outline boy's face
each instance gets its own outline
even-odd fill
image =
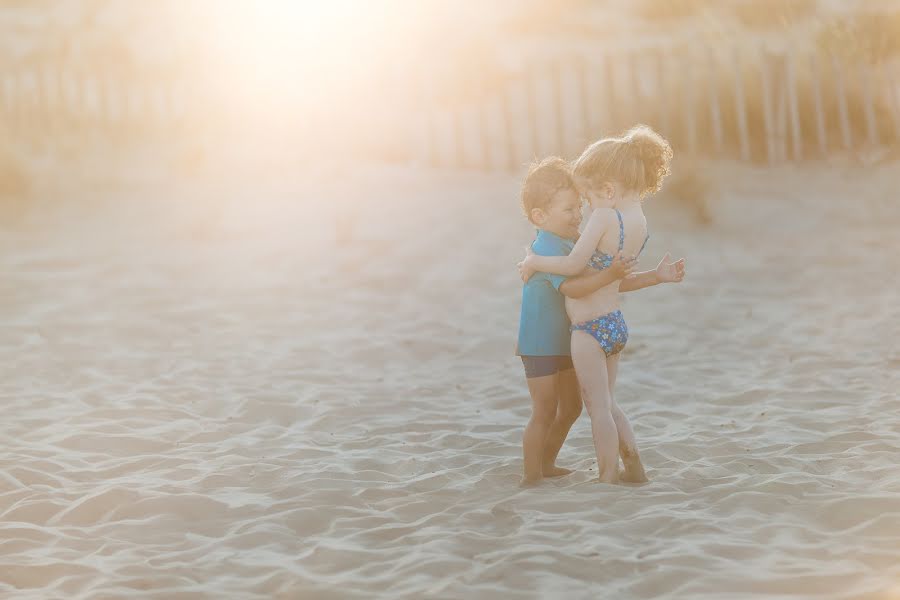
[[[564,189],[556,192],[548,205],[543,209],[535,209],[540,213],[535,215],[535,222],[543,229],[564,238],[573,239],[577,237],[579,233],[578,228],[581,222],[581,199],[576,189]]]

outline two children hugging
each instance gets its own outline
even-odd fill
[[[602,139],[590,145],[572,166],[559,158],[548,158],[533,166],[525,178],[521,197],[524,213],[538,231],[519,268],[524,284],[517,351],[523,362],[533,410],[523,436],[524,475],[522,485],[535,485],[544,477],[562,476],[571,472],[554,464],[571,425],[580,417],[582,402],[590,417],[600,483],[647,482],[630,422],[615,400],[614,390],[620,353],[628,340],[628,330],[619,307],[619,292],[629,292],[663,283],[680,282],[684,276],[684,259],[672,262],[667,253],[653,271],[632,272],[649,236],[641,201],[658,190],[668,173],[673,151],[667,141],[647,126],[636,126],[621,136]],[[589,203],[592,212],[580,236],[582,198]],[[624,469],[619,469],[620,455]]]

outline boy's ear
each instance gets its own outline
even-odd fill
[[[541,225],[545,222],[546,218],[546,213],[540,208],[532,208],[530,213],[532,222],[536,224]]]

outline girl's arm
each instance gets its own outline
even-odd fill
[[[622,279],[621,287],[632,277],[631,272],[638,261],[635,257],[623,257],[620,253],[614,260],[608,269],[601,271],[592,270],[584,275],[568,278],[560,285],[559,290],[565,296],[577,299],[588,295],[612,283],[618,279]]]
[[[684,258],[680,259],[673,262],[669,262],[669,254],[668,251],[653,271],[644,271],[640,273],[632,273],[626,276],[619,285],[619,292],[632,292],[663,283],[679,283],[684,277]]]
[[[625,277],[621,283],[619,289],[620,292],[625,292],[634,291],[662,283],[677,283],[683,280],[685,273],[685,259],[680,259],[674,262],[669,262],[670,258],[670,254],[666,253],[657,266],[655,270],[637,273],[633,273]]]
[[[634,273],[624,278],[620,284],[618,291],[624,293],[634,291],[662,283],[657,276],[655,269],[654,271]]]
[[[592,214],[583,232],[569,255],[563,257],[557,256],[542,256],[534,254],[527,256],[524,262],[523,270],[532,272],[536,271],[567,276],[572,276],[581,272],[587,265],[599,242],[608,227],[610,215],[614,214],[611,209],[595,209]]]
[[[571,298],[581,298],[590,294],[614,281],[617,277],[613,275],[615,269],[623,268],[624,276],[619,287],[619,292],[630,292],[664,283],[677,283],[682,281],[685,275],[685,262],[683,258],[674,262],[669,262],[670,256],[667,252],[654,271],[631,273],[635,260],[630,263],[625,262],[620,268],[617,264],[624,259],[620,256],[615,259],[610,269],[602,271],[594,271],[575,277],[566,279],[559,288],[560,292]]]

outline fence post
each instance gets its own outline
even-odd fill
[[[773,54],[772,58],[774,70],[772,81],[776,114],[776,143],[778,162],[787,162],[788,132],[788,103],[786,89],[786,59],[784,54]]]
[[[580,58],[576,63],[576,74],[579,91],[579,95],[582,112],[583,139],[581,141],[584,145],[593,138],[593,131],[590,101],[587,78],[587,70],[584,58]]]
[[[434,98],[432,92],[433,88],[430,84],[430,79],[426,78],[425,71],[419,67],[415,72],[415,78],[417,82],[417,96],[423,115],[424,135],[428,160],[430,167],[436,168],[440,166],[439,144],[435,112],[433,107],[434,103]]]
[[[539,144],[538,125],[536,98],[536,88],[537,84],[536,69],[532,62],[526,68],[526,76],[525,80],[526,86],[527,114],[531,136],[531,151],[532,157],[537,157],[540,152]]]
[[[36,121],[40,123],[39,129],[44,138],[49,139],[51,134],[49,124],[51,110],[48,101],[48,96],[42,72],[41,65],[37,64],[32,66],[32,70],[35,89],[34,93],[35,97],[35,105]],[[37,134],[37,126],[34,133]]]
[[[794,160],[798,162],[802,160],[802,142],[800,118],[798,105],[796,71],[796,55],[795,51],[792,47],[788,53],[786,59],[786,78],[788,99],[791,122],[792,147]]]
[[[12,72],[11,83],[14,110],[13,111],[12,129],[21,136],[25,130],[24,126],[27,116],[25,104],[23,101],[23,97],[21,77],[21,73],[17,70]]]
[[[607,99],[607,113],[608,119],[607,130],[613,131],[620,127],[618,120],[618,111],[616,105],[616,94],[614,66],[612,57],[608,53],[604,55],[604,79],[605,95]]]
[[[78,122],[79,129],[83,132],[89,122],[88,115],[88,95],[87,80],[84,71],[79,69],[76,73],[74,80],[75,86],[75,93],[77,100]]]
[[[464,144],[464,128],[462,115],[462,111],[458,105],[451,109],[453,135],[456,163],[456,167],[462,169],[466,168],[466,160]]]
[[[659,105],[661,125],[662,130],[667,137],[671,135],[670,126],[670,106],[671,96],[668,89],[668,80],[665,68],[665,56],[662,50],[658,48],[654,51],[656,71],[658,96],[660,100]]]
[[[97,79],[98,106],[99,114],[99,122],[105,127],[111,127],[111,92],[109,84],[109,78],[107,73],[101,73]]]
[[[7,80],[4,74],[0,73],[0,113],[5,114],[7,122],[10,122],[9,115],[11,107],[11,94],[7,90]]]
[[[883,64],[880,69],[882,85],[887,86],[888,102],[894,124],[895,132],[895,143],[900,144],[900,98],[898,95],[897,87],[893,75],[889,76],[885,74]]]
[[[479,132],[479,140],[481,143],[481,168],[485,170],[490,170],[493,164],[491,154],[491,139],[489,125],[490,121],[488,113],[489,109],[488,96],[484,93],[482,88],[477,108],[477,116]]]
[[[562,65],[560,60],[554,60],[548,65],[551,75],[550,79],[551,83],[554,106],[556,130],[556,153],[561,156],[566,156],[566,148],[564,111],[562,101],[562,78],[561,73]]]
[[[501,92],[501,108],[503,123],[504,133],[507,149],[507,166],[510,171],[516,171],[517,155],[512,122],[512,99],[511,92],[512,88],[509,84],[509,79],[507,79],[506,84]]]
[[[717,72],[714,53],[712,48],[707,46],[708,75],[709,83],[711,120],[712,124],[716,150],[720,156],[722,152],[724,143],[718,86]]]
[[[764,123],[768,160],[770,165],[774,165],[778,159],[776,157],[775,128],[772,99],[772,94],[771,71],[770,71],[767,51],[763,48],[760,61]]]
[[[8,72],[3,75],[2,81],[4,90],[5,106],[6,115],[8,120],[10,134],[16,134],[18,118],[18,108],[16,90],[16,80],[14,72]]]
[[[628,55],[629,80],[630,94],[629,103],[632,114],[631,123],[648,123],[645,107],[644,98],[640,88],[639,70],[640,66],[637,52],[629,50]]]
[[[26,135],[32,140],[39,139],[37,133],[41,123],[40,107],[37,89],[38,84],[34,72],[27,68],[21,72],[22,82],[22,98],[26,111],[26,118],[24,119]]]
[[[428,150],[428,164],[436,168],[441,166],[441,159],[438,150],[438,139],[437,128],[434,121],[434,112],[429,108],[425,108],[425,143]]]
[[[867,64],[862,67],[860,74],[862,81],[862,86],[863,98],[869,145],[873,148],[878,146],[879,140],[874,102],[873,85],[871,72],[872,66]]]
[[[821,93],[820,78],[821,74],[820,69],[820,64],[815,53],[810,55],[811,78],[813,90],[817,131],[820,153],[822,157],[827,156],[827,132],[825,124],[825,117]]]
[[[694,73],[690,48],[681,50],[680,60],[683,70],[684,77],[681,80],[685,93],[679,96],[685,99],[684,106],[684,113],[687,130],[687,144],[690,155],[696,155],[697,145],[697,133],[695,112],[694,108],[696,101],[696,96],[694,92]]]
[[[740,148],[740,154],[743,161],[750,161],[750,150],[745,97],[742,66],[738,47],[734,46],[732,53],[732,57],[733,71],[735,75],[735,106]]]
[[[835,80],[835,88],[837,95],[840,121],[843,141],[845,149],[848,151],[852,150],[852,136],[849,119],[844,78],[842,66],[836,57],[832,54],[831,58],[833,73]]]

